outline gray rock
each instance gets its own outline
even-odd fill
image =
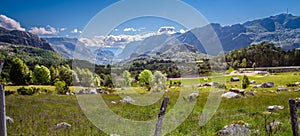
[[[14,123],[14,121],[11,117],[7,116],[6,117],[6,121],[10,123]]]
[[[241,98],[241,96],[236,93],[232,92],[227,92],[223,94],[222,93],[222,97],[229,98]]]
[[[241,80],[237,77],[233,77],[229,80],[232,82],[237,82]]]
[[[56,130],[67,129],[73,127],[71,125],[65,122],[63,122],[58,124],[57,124],[52,127],[52,130]]]
[[[274,83],[272,82],[266,82],[262,84],[261,83],[260,88],[270,88],[274,87]]]
[[[295,92],[299,92],[300,90],[300,88],[299,88],[295,90],[293,91]]]
[[[128,102],[129,103],[134,102],[136,101],[131,98],[132,97],[127,96],[125,97],[121,100],[119,101],[122,103],[127,103]]]
[[[276,105],[272,105],[274,106],[269,106],[268,105],[267,110],[271,112],[275,112],[275,111],[284,109],[284,107],[282,106]]]
[[[219,136],[249,136],[251,134],[251,130],[247,128],[243,125],[237,124],[230,124],[232,125],[227,125],[220,130],[217,134]]]
[[[246,92],[246,95],[253,96],[254,96],[256,95],[252,92]]]
[[[286,91],[287,91],[287,88],[283,87],[279,87],[277,90],[277,92]]]
[[[251,80],[250,83],[251,84],[256,84],[256,81],[255,80]]]
[[[190,93],[188,97],[190,102],[197,100],[197,99],[199,95],[198,93],[191,93],[191,95]]]

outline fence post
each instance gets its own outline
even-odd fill
[[[299,131],[298,124],[298,119],[297,114],[296,101],[293,99],[289,99],[290,112],[291,120],[293,135],[294,136],[299,136],[299,134],[298,129]]]
[[[160,136],[160,132],[162,127],[163,120],[166,110],[166,109],[168,105],[169,98],[168,97],[164,97],[164,99],[161,106],[160,111],[158,115],[158,120],[156,124],[156,127],[154,136]]]
[[[3,87],[4,86],[0,84],[0,136],[6,136],[6,121],[5,106],[5,92]]]

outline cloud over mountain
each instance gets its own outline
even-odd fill
[[[22,28],[19,22],[15,21],[15,20],[4,15],[0,15],[0,27],[2,27],[10,30],[14,30],[25,31],[25,28]]]
[[[106,36],[96,36],[92,38],[80,38],[79,40],[89,46],[120,46],[120,47],[124,46],[129,43],[135,41],[139,41],[143,40],[148,37],[155,35],[157,34],[155,33],[145,33],[147,34],[131,35],[120,35],[116,36],[112,35]]]
[[[54,35],[58,33],[58,32],[55,28],[50,26],[49,24],[48,26],[45,27],[47,28],[43,27],[32,27],[30,31],[29,29],[29,32],[34,34],[41,35]]]

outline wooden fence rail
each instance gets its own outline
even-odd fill
[[[168,97],[164,97],[164,99],[162,103],[162,105],[160,109],[160,113],[158,115],[158,120],[156,126],[156,128],[154,136],[160,136],[160,132],[162,127],[163,120],[168,104],[169,99]]]

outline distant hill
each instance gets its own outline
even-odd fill
[[[182,34],[170,35],[172,34],[158,35],[147,38],[142,41],[130,43],[126,46],[120,56],[124,58],[131,56],[127,54],[144,54],[155,53],[159,52],[160,48],[165,48],[162,46],[169,45],[188,44],[196,47],[199,51],[203,53],[207,53],[211,55],[218,55],[222,50],[218,48],[213,48],[217,45],[222,45],[223,50],[226,53],[230,51],[242,48],[249,45],[259,43],[264,41],[274,43],[275,46],[280,47],[284,50],[291,50],[300,47],[300,17],[289,14],[280,14],[278,15],[246,22],[242,24],[236,24],[228,26],[221,26],[220,24],[214,23],[208,25],[203,27],[197,28],[192,29]],[[212,53],[207,52],[208,47],[209,48],[215,51]]]
[[[244,47],[240,49],[231,51],[227,54],[226,55],[226,60],[228,63],[228,65],[235,68],[242,67],[243,59],[245,59],[245,63],[246,62],[244,67],[264,67],[285,66],[299,66],[300,64],[300,50],[296,49],[288,51],[285,51],[271,43],[263,42],[258,44],[253,44],[249,46]]]
[[[223,50],[226,52],[244,47],[255,43],[259,43],[265,41],[270,42],[275,44],[275,46],[280,46],[283,50],[288,50],[300,47],[300,16],[294,16],[290,14],[279,14],[281,15],[271,16],[266,18],[250,21],[243,24],[236,24],[229,26],[222,26],[219,24],[211,24],[207,26],[199,28],[195,28],[181,35],[177,39],[184,43],[187,43],[196,46],[201,52],[205,52],[202,43],[203,42],[210,46],[215,44],[213,42],[217,40],[216,37],[209,37],[212,32],[207,28],[211,27],[214,30],[220,41],[223,47]],[[196,38],[202,39],[200,43],[200,41]]]
[[[53,51],[54,51],[53,47],[46,41],[44,39],[40,38],[36,35],[32,34],[28,32],[15,30],[8,30],[4,28],[0,27],[0,42],[5,43],[7,43],[17,45],[21,45],[30,46],[34,47],[48,50]]]
[[[85,44],[81,42],[76,38],[65,38],[61,37],[57,38],[53,37],[55,38],[43,38],[50,43],[59,54],[66,58],[73,58],[75,52],[77,54],[82,54],[82,56],[92,56],[93,54],[86,46]]]
[[[0,58],[4,59],[5,63],[5,65],[9,65],[9,64],[13,59],[13,58],[17,57],[23,60],[29,67],[33,68],[37,64],[49,66],[57,66],[63,64],[65,64],[69,61],[58,54],[52,51],[44,49],[34,47],[30,46],[22,45],[15,45],[7,43],[4,43],[0,42]]]

